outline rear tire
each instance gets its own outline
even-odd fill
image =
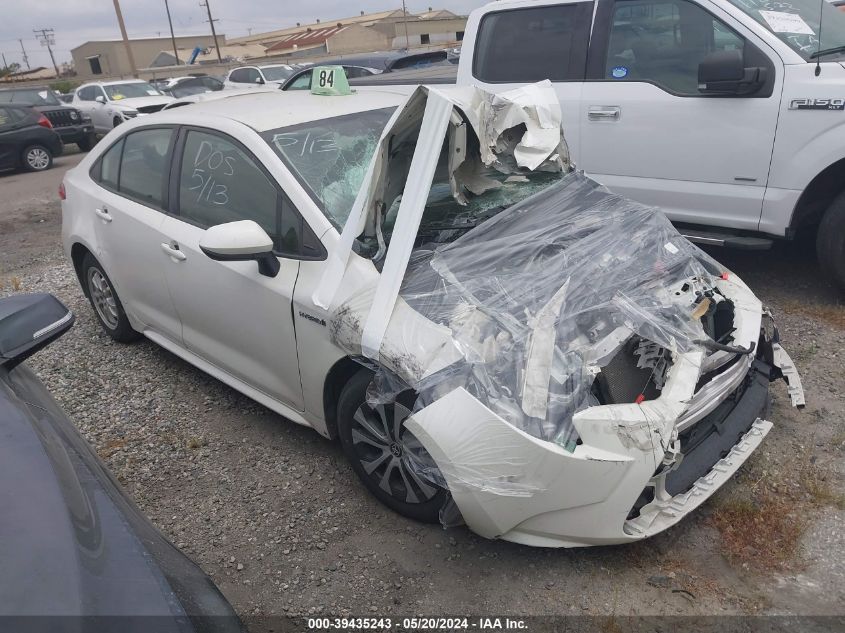
[[[130,324],[120,300],[110,280],[100,264],[89,252],[84,257],[81,268],[81,279],[85,293],[88,297],[98,321],[109,336],[117,342],[128,343],[140,338],[141,334],[134,330]]]
[[[47,170],[52,166],[53,160],[52,152],[45,146],[36,144],[27,147],[22,154],[22,162],[25,169],[35,172]]]
[[[831,277],[840,288],[845,292],[845,191],[837,196],[828,208],[823,216],[819,227],[816,241],[817,257],[823,272]]]
[[[448,499],[449,492],[417,474],[420,466],[412,467],[411,463],[434,463],[419,442],[403,425],[416,398],[412,390],[401,393],[394,402],[374,409],[366,401],[366,392],[373,378],[372,372],[361,368],[342,389],[338,403],[338,433],[342,447],[355,472],[370,492],[385,505],[402,515],[421,522],[438,523],[440,511]]]

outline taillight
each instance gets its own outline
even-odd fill
[[[59,184],[58,192],[60,200],[66,200],[66,192],[65,187],[63,182]]]
[[[51,128],[53,127],[50,121],[45,115],[41,114],[38,120],[38,125],[42,126],[43,127],[52,129]]]

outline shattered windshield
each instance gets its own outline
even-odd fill
[[[315,121],[304,124],[266,131],[261,134],[309,193],[330,221],[339,228],[345,223],[362,183],[382,132],[395,108],[385,108]]]
[[[732,4],[746,13],[773,33],[808,61],[812,53],[845,45],[845,13],[826,1],[810,0],[729,0]],[[841,58],[845,53],[839,53],[829,56],[833,59]],[[819,33],[820,21],[822,25]]]

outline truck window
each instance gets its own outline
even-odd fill
[[[644,81],[653,83],[673,94],[698,95],[698,64],[710,53],[720,50],[744,50],[745,41],[729,27],[697,5],[683,0],[617,0],[614,8],[605,67],[605,79],[619,81]]]
[[[583,80],[585,71],[586,57],[593,3],[588,2],[566,4],[522,9],[497,11],[486,14],[480,22],[473,62],[473,75],[481,81],[491,83],[518,83],[539,81],[545,79],[554,81]]]
[[[697,5],[683,0],[618,0],[614,8],[607,54],[604,78],[616,81],[645,81],[653,83],[672,93],[686,95],[698,95],[698,64],[713,51],[732,50],[744,51],[745,41],[728,26]]]

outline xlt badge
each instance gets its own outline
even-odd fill
[[[845,110],[845,98],[803,98],[792,100],[789,105],[789,109],[831,110]]]

